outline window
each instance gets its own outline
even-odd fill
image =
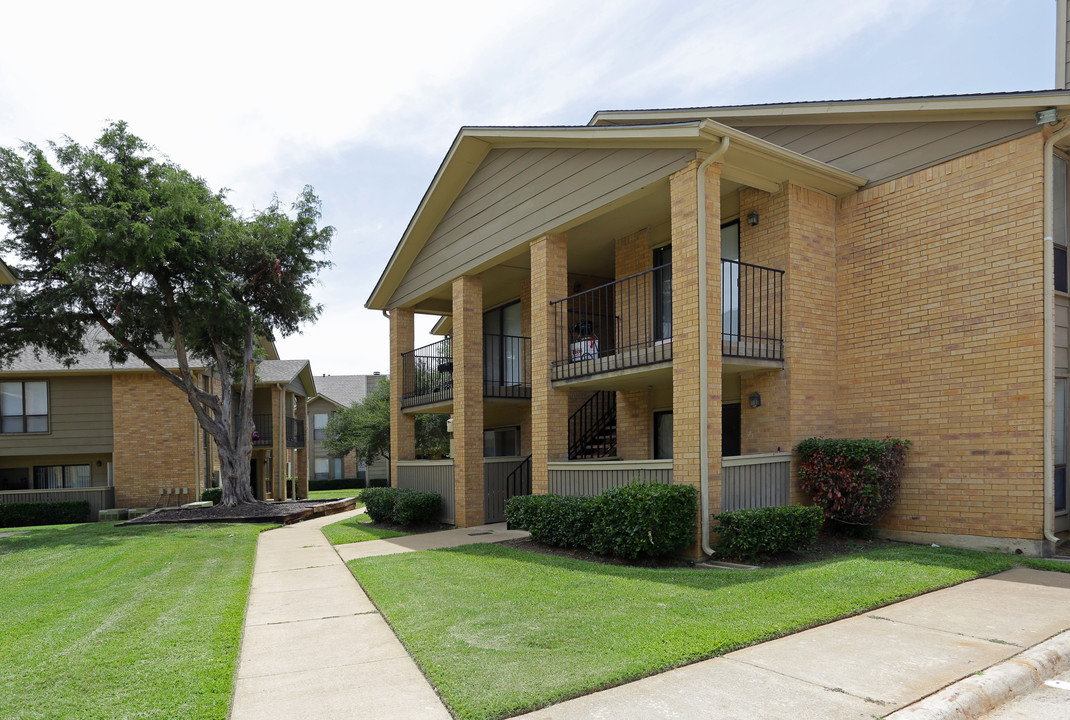
[[[315,458],[314,479],[319,480],[324,480],[329,479],[329,460],[326,458]]]
[[[653,263],[653,282],[654,340],[672,340],[672,292],[671,245],[667,245],[654,250]]]
[[[520,300],[485,312],[483,318],[484,346],[484,374],[487,384],[493,386],[515,386],[523,384],[522,336],[522,317]]]
[[[655,412],[653,416],[654,424],[654,459],[673,459],[673,414],[670,410],[669,411]]]
[[[520,455],[520,432],[519,427],[512,427],[484,430],[484,457],[516,457]]]
[[[343,479],[343,458],[333,458],[333,479]]]
[[[314,442],[322,442],[325,438],[325,429],[327,425],[329,417],[328,414],[322,413],[313,414],[313,418]]]
[[[92,487],[92,481],[90,467],[87,463],[86,465],[46,466],[34,466],[34,489],[55,489]]]
[[[1067,509],[1067,447],[1068,423],[1068,407],[1070,407],[1070,379],[1064,378],[1055,378],[1054,449],[1054,509],[1056,513],[1065,513]]]
[[[1053,197],[1054,201],[1053,214],[1054,225],[1053,230],[1054,252],[1054,290],[1062,292],[1068,292],[1067,250],[1068,240],[1068,195],[1068,164],[1066,159],[1057,154],[1054,157],[1053,171],[1054,179]]]
[[[722,263],[721,289],[722,299],[722,332],[728,339],[739,342],[740,338],[740,267],[738,263],[740,259],[740,221],[733,221],[721,227],[721,259],[735,261],[727,264]]]
[[[49,433],[47,381],[37,381],[33,382],[0,382],[0,433]]]

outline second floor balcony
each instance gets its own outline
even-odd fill
[[[254,414],[253,418],[254,428],[252,439],[253,448],[268,448],[273,447],[275,439],[273,417],[269,414]],[[305,444],[305,429],[302,422],[292,417],[285,417],[286,433],[286,448],[303,448]]]
[[[452,346],[452,339],[447,337],[442,340],[406,353],[402,354],[402,380],[401,401],[402,407],[448,404],[452,402],[454,369]],[[483,376],[484,398],[531,399],[531,343],[528,337],[489,334],[483,336]]]
[[[557,354],[552,364],[553,380],[564,380],[670,362],[673,358],[673,296],[671,263],[555,301],[553,307]],[[748,361],[783,361],[783,271],[728,259],[721,259],[721,323],[722,355],[736,364]]]

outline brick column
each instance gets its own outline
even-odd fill
[[[282,407],[284,392],[278,385],[271,387],[271,412],[273,433],[272,450],[272,474],[271,492],[273,500],[278,501],[284,497],[282,490],[284,491],[286,446],[285,437],[285,424]]]
[[[460,528],[483,524],[484,519],[483,430],[483,366],[482,279],[472,276],[460,276],[453,281],[453,413],[455,522]]]
[[[703,442],[707,447],[710,511],[719,513],[721,492],[721,379],[720,214],[720,164],[714,163],[707,167],[704,176],[706,200],[704,209],[706,233],[705,288],[699,286],[698,167],[700,161],[696,160],[670,177],[672,239],[673,345],[673,483],[700,486],[700,447]],[[707,385],[705,397],[701,393],[700,372],[702,359],[700,324],[706,327],[705,362]],[[700,310],[700,292],[706,292],[705,317]],[[700,413],[703,400],[707,409],[706,424],[702,426]]]
[[[299,425],[305,430],[304,448],[300,448],[295,452],[297,484],[295,488],[295,498],[307,498],[308,494],[310,451],[313,441],[312,435],[309,431],[307,420],[307,398],[303,396],[297,396],[297,407],[295,415]]]
[[[546,494],[548,490],[548,462],[567,459],[568,444],[567,431],[568,407],[568,392],[554,389],[551,384],[550,364],[557,355],[557,337],[567,343],[567,336],[557,331],[551,302],[566,297],[568,290],[567,265],[567,234],[545,235],[531,242],[530,249],[531,265],[530,288],[531,297],[532,379],[531,427],[532,467],[532,488],[534,494]]]
[[[404,371],[402,354],[414,350],[414,320],[413,313],[410,309],[394,308],[389,311],[390,321],[390,426],[391,430],[390,449],[390,484],[397,488],[398,478],[397,461],[402,460],[415,460],[415,417],[401,412],[401,399]]]

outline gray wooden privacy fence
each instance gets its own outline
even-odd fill
[[[770,454],[743,456],[722,459],[722,511],[727,511],[762,507],[787,506],[790,501],[790,475],[791,453],[768,453]]]
[[[398,470],[397,487],[438,493],[442,499],[440,522],[454,525],[454,469],[452,460],[431,460],[429,461],[398,461]]]
[[[99,511],[115,508],[114,487],[90,487],[88,488],[40,490],[12,491],[6,491],[0,492],[0,503],[58,502],[69,501],[88,501],[90,506],[89,520],[94,522],[98,520]]]
[[[625,486],[636,480],[653,483],[672,484],[672,460],[648,460],[642,461],[566,462],[548,464],[549,494],[565,495],[596,496],[609,489]]]

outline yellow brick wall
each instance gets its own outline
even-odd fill
[[[484,519],[483,423],[483,331],[482,280],[473,276],[460,276],[453,281],[453,403],[455,521],[457,526],[466,527],[483,524]]]
[[[1042,136],[1038,133],[989,148],[862,191],[839,203],[837,265],[839,434],[843,436],[900,437],[912,440],[899,503],[882,526],[887,530],[1039,538],[1042,525],[1043,401]]]
[[[531,306],[532,368],[531,435],[532,459],[532,486],[534,494],[544,494],[548,492],[547,462],[566,460],[568,450],[567,429],[569,395],[567,391],[556,390],[551,386],[550,367],[557,351],[557,337],[567,338],[564,327],[555,327],[555,317],[549,302],[563,298],[569,294],[567,268],[567,234],[554,234],[538,238],[530,244],[531,269],[530,284]]]
[[[396,486],[398,476],[397,461],[415,459],[415,421],[412,415],[403,413],[401,409],[401,398],[403,378],[403,369],[402,354],[414,350],[414,316],[411,310],[400,308],[393,308],[390,312],[390,414],[391,428],[390,479],[391,485]]]
[[[184,393],[153,371],[132,373],[115,373],[112,377],[112,401],[114,440],[113,462],[116,505],[124,508],[175,505],[194,500],[198,484],[197,459],[201,437],[195,415]],[[186,494],[160,496],[160,488],[187,488]]]

